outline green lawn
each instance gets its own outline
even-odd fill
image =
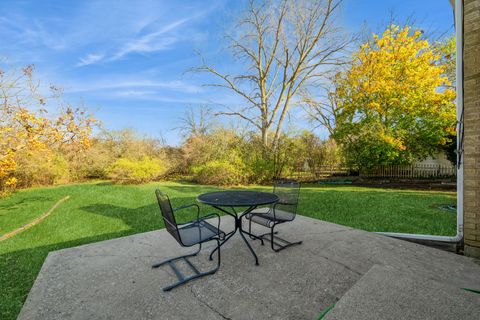
[[[0,200],[0,235],[11,231],[34,219],[50,208],[55,202],[68,195],[72,197],[61,205],[47,218],[38,225],[7,240],[0,243],[0,319],[15,319],[47,255],[51,251],[122,236],[163,228],[153,191],[158,186],[172,197],[174,206],[192,203],[198,194],[219,189],[212,187],[172,182],[130,186],[113,185],[109,183],[100,182],[23,190]],[[348,186],[327,186],[307,185],[302,188],[299,213],[308,216],[370,231],[385,231],[448,235],[455,235],[455,215],[438,209],[439,204],[455,204],[455,193],[376,189]],[[195,217],[195,211],[182,213],[180,221],[186,221]],[[212,209],[203,207],[204,214]],[[270,190],[270,188],[250,187],[250,188]]]

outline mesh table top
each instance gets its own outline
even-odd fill
[[[202,194],[197,197],[197,201],[208,205],[217,206],[235,207],[250,206],[254,206],[270,204],[277,202],[279,200],[278,196],[272,193],[253,191],[222,191],[218,192],[214,192]]]

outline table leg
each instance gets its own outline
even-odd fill
[[[239,232],[244,241],[251,252],[255,259],[256,265],[259,265],[258,258],[255,252],[244,235],[245,234],[249,235],[249,236],[260,240],[262,245],[264,244],[264,243],[263,239],[251,233],[244,230],[243,231],[242,224],[242,217],[247,214],[254,210],[257,206],[251,206],[241,214],[241,215],[238,219],[238,226]]]
[[[220,245],[215,248],[210,254],[209,256],[209,260],[213,260],[213,255],[215,252],[215,251],[219,250],[219,249],[222,245],[234,235],[236,230],[234,230],[234,231],[228,234],[228,236],[226,236],[224,240],[220,243]]]
[[[239,232],[244,241],[249,249],[253,255],[255,259],[256,265],[259,265],[258,258],[256,254],[251,246],[248,242],[248,241],[243,234],[242,230],[240,228],[240,232]]]
[[[240,231],[241,233],[249,235],[252,239],[253,240],[257,239],[260,240],[262,245],[264,245],[264,242],[262,237],[256,235],[246,231],[242,229],[240,229]]]
[[[220,246],[217,247],[210,253],[209,258],[211,260],[213,259],[213,255],[215,252],[217,250],[235,234],[238,230],[241,236],[245,242],[248,248],[254,257],[255,259],[256,265],[259,265],[258,258],[255,252],[251,246],[248,242],[243,233],[245,233],[252,237],[260,240],[263,246],[264,242],[263,239],[246,231],[242,230],[242,217],[250,212],[256,208],[256,206],[252,206],[245,210],[240,217],[238,215],[234,208],[232,207],[233,213],[226,210],[217,206],[213,206],[214,208],[219,210],[231,216],[235,219],[235,229],[230,233],[226,237],[221,243]]]

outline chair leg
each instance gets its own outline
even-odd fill
[[[302,244],[303,241],[291,242],[277,236],[275,235],[278,234],[278,231],[274,231],[275,225],[271,228],[270,227],[270,232],[268,233],[263,234],[258,237],[260,237],[267,240],[268,235],[270,238],[271,247],[273,251],[278,252],[289,247],[294,245],[298,245]]]
[[[161,265],[168,263],[178,278],[180,280],[173,284],[163,288],[163,291],[169,291],[192,280],[200,278],[209,275],[213,274],[218,271],[221,262],[220,247],[220,239],[214,239],[217,241],[218,255],[217,266],[209,271],[204,272],[200,272],[197,268],[192,262],[188,260],[188,257],[197,255],[201,248],[201,242],[199,245],[199,249],[195,253],[167,260],[160,263],[154,265],[153,268],[157,268]],[[194,272],[195,274],[191,276],[185,277],[176,267],[173,262],[184,258],[185,261]]]
[[[248,229],[249,234],[252,234],[251,228],[252,224],[251,219],[247,219],[249,220],[249,231]],[[251,235],[249,235],[250,239],[255,240],[255,238]]]
[[[157,268],[168,263],[194,256],[195,256],[200,252],[201,248],[201,244],[200,242],[198,249],[193,253],[180,256],[169,259],[163,261],[152,265],[152,268]]]

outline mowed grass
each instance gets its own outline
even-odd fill
[[[48,253],[52,251],[108,239],[164,228],[154,194],[154,188],[159,187],[171,196],[174,207],[195,202],[196,196],[202,193],[217,190],[218,188],[185,183],[166,182],[134,186],[113,185],[106,182],[99,182],[43,188],[36,188],[20,191],[7,198],[0,199],[0,235],[11,231],[36,218],[68,194],[71,198],[63,203],[48,217],[39,224],[11,238],[0,243],[0,319],[15,319],[19,312]],[[349,186],[331,186],[305,185],[302,189],[300,201],[299,214],[370,231],[383,231],[446,235],[455,235],[455,215],[438,209],[438,205],[455,203],[455,193],[377,189]],[[179,222],[191,220],[196,216],[196,212],[187,210],[179,216]],[[255,186],[247,188],[268,191],[272,188]],[[202,213],[212,212],[212,209],[202,206]]]

